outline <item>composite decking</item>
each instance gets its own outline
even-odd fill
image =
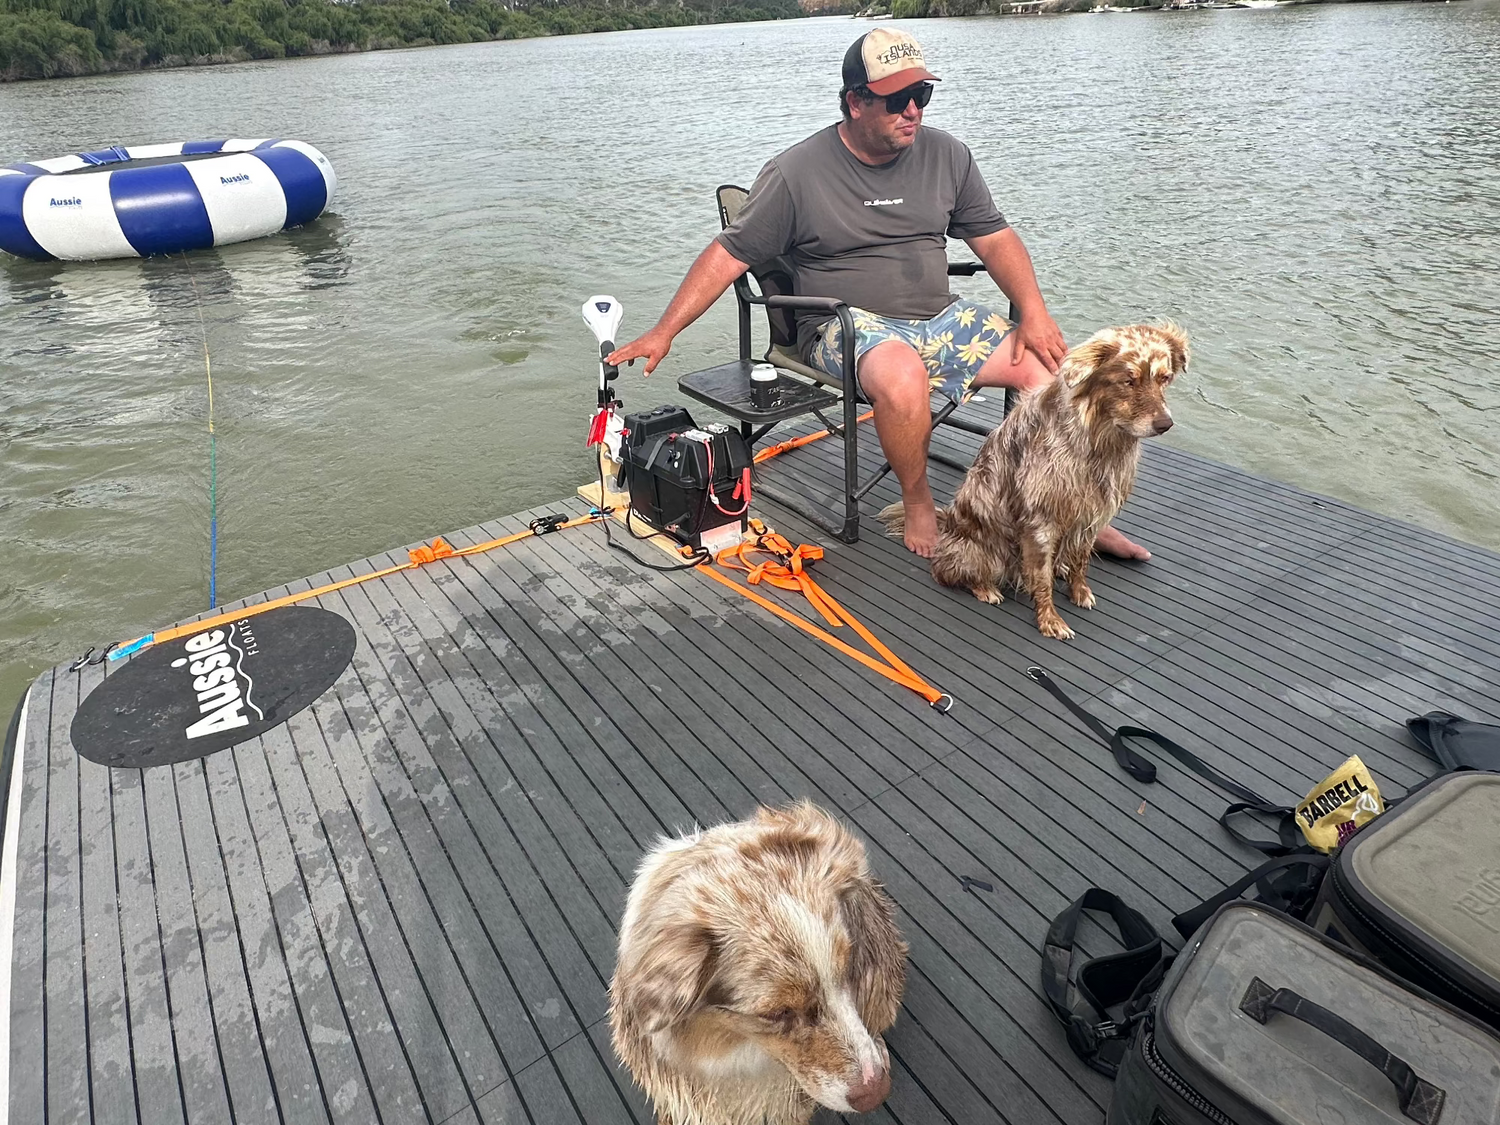
[[[1104,718],[1153,725],[1267,796],[1292,801],[1352,752],[1395,794],[1430,772],[1404,735],[1403,719],[1434,708],[1499,720],[1500,613],[1490,600],[1500,566],[1495,554],[1155,444],[1120,525],[1156,551],[1148,565],[1096,564],[1097,610],[1061,609],[1080,635],[1069,643],[1042,640],[1023,601],[993,608],[934,586],[918,562],[871,524],[857,546],[832,544],[772,505],[761,514],[793,539],[828,546],[819,581],[958,705],[946,716],[697,573],[651,574],[608,550],[594,525],[351,587],[317,601],[356,625],[358,652],[335,688],[284,726],[230,750],[174,766],[112,771],[76,755],[67,735],[73,711],[106,670],[54,668],[31,687],[11,817],[16,875],[10,999],[9,1120],[19,1123],[650,1123],[647,1107],[613,1062],[604,1015],[617,925],[634,863],[657,835],[747,814],[756,804],[807,796],[842,815],[866,840],[911,948],[905,1007],[889,1039],[896,1072],[891,1099],[870,1121],[1098,1125],[1109,1086],[1074,1060],[1040,995],[1038,947],[1050,919],[1090,884],[1118,890],[1161,925],[1255,863],[1215,822],[1227,797],[1163,759],[1157,785],[1136,784],[1022,672],[1039,663]],[[822,442],[769,464],[782,486],[832,490],[838,450]],[[267,593],[253,602],[405,561],[404,549]],[[525,528],[526,512],[448,537],[458,546]],[[971,456],[976,439],[944,432],[938,443]],[[952,492],[957,475],[933,466],[938,492]],[[896,496],[888,480],[865,511]],[[583,512],[575,499],[542,510]],[[1111,943],[1087,930],[1090,952]]]

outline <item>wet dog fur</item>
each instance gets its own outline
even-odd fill
[[[1098,533],[1116,516],[1133,489],[1142,439],[1162,434],[1173,424],[1164,394],[1185,368],[1189,357],[1186,333],[1168,323],[1106,328],[1067,354],[1054,381],[1024,397],[1000,427],[988,436],[949,508],[938,509],[939,543],[931,560],[932,575],[943,585],[969,588],[979,600],[998,605],[1005,586],[1021,587],[1033,597],[1038,628],[1046,636],[1065,640],[1075,635],[1055,609],[1052,590],[1057,577],[1067,582],[1070,599],[1084,609],[1096,603],[1086,578],[1091,551]],[[899,502],[880,513],[892,535],[904,531],[904,514]]]
[[[894,905],[871,876],[863,843],[828,814],[804,801],[784,811],[764,808],[748,819],[661,842],[643,858],[628,896],[611,990],[610,1015],[615,1051],[654,1104],[659,1125],[807,1125],[818,1105],[843,1113],[870,1111],[889,1092],[889,1056],[880,1034],[893,1025],[904,986],[906,948],[894,924]]]

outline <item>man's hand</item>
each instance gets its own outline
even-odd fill
[[[625,363],[633,364],[636,358],[646,358],[644,373],[648,377],[669,352],[673,335],[658,325],[636,340],[618,348],[606,358],[606,363],[614,365]]]
[[[1019,363],[1026,348],[1030,348],[1051,372],[1056,373],[1062,359],[1066,356],[1068,349],[1061,331],[1048,313],[1041,311],[1021,318],[1010,335],[1012,348],[1012,363]]]

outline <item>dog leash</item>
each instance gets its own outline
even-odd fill
[[[1069,697],[1044,669],[1032,665],[1025,674],[1060,702],[1109,748],[1119,766],[1137,781],[1148,784],[1157,781],[1157,766],[1125,743],[1127,738],[1137,738],[1154,743],[1190,771],[1241,800],[1226,807],[1218,820],[1227,832],[1237,840],[1269,856],[1279,857],[1303,850],[1292,808],[1272,802],[1219,771],[1173,739],[1145,727],[1126,725],[1111,730],[1100,720]],[[1229,822],[1239,814],[1254,814],[1274,818],[1278,840],[1271,841],[1248,836]]]
[[[699,568],[703,573],[895,683],[922,696],[935,709],[944,714],[953,708],[953,696],[930,685],[840,604],[807,573],[807,567],[823,558],[823,548],[806,544],[795,545],[780,534],[766,530],[757,520],[751,522],[760,528],[754,541],[719,552],[715,562],[725,569],[746,574],[745,585],[706,564]],[[821,627],[761,596],[750,587],[761,584],[803,594],[830,627],[849,626],[878,655],[878,659],[835,637]],[[760,561],[752,561],[754,555],[769,556]]]

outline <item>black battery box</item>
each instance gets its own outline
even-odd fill
[[[702,534],[734,522],[743,530],[748,519],[749,473],[754,462],[748,444],[737,430],[720,423],[697,427],[687,410],[678,406],[662,406],[650,411],[625,415],[621,462],[635,516],[696,549],[702,546]]]

